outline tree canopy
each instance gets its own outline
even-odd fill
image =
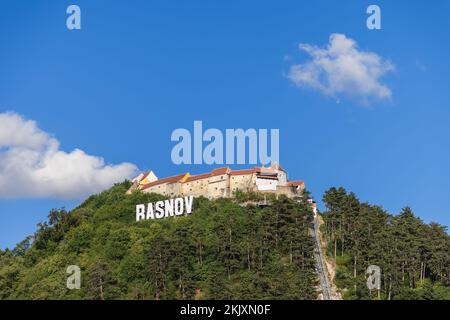
[[[356,195],[341,188],[331,188],[323,195],[323,201],[327,209],[323,216],[325,221],[322,232],[325,236],[328,244],[328,255],[337,261],[336,285],[343,290],[345,298],[352,299],[450,299],[450,238],[445,227],[436,223],[426,224],[415,216],[411,208],[405,207],[399,215],[394,216],[386,212],[382,207],[360,202]],[[366,270],[369,265],[378,265],[381,269],[381,290],[369,290],[366,284],[367,277]]]
[[[129,183],[125,182],[87,200],[80,206],[69,212],[63,209],[53,210],[49,213],[48,221],[40,224],[34,236],[26,239],[11,250],[0,253],[0,299],[315,299],[317,295],[313,253],[314,243],[307,231],[314,216],[305,201],[294,201],[286,198],[272,199],[271,206],[261,207],[243,202],[255,196],[242,196],[242,202],[235,199],[221,199],[213,201],[203,198],[197,198],[194,203],[194,211],[191,215],[155,221],[135,221],[135,205],[165,199],[160,195],[137,192],[126,196]],[[66,286],[66,269],[70,264],[81,267],[81,290],[69,290]]]
[[[131,184],[125,181],[100,194],[92,196],[74,210],[56,209],[50,211],[47,221],[39,224],[35,234],[25,239],[12,249],[0,250],[0,299],[317,299],[319,290],[314,261],[314,240],[309,233],[313,219],[313,214],[306,199],[308,193],[297,199],[269,197],[267,206],[258,206],[262,195],[239,193],[232,199],[209,200],[205,198],[196,198],[192,215],[171,218],[163,220],[135,221],[135,205],[163,200],[163,196],[137,191],[130,195],[124,194]],[[327,210],[322,215],[324,222],[320,231],[327,245],[327,256],[337,262],[335,283],[346,299],[450,299],[450,238],[445,227],[435,223],[425,224],[406,206],[399,215],[391,215],[381,207],[361,202],[356,195],[341,188],[331,188],[322,197]],[[369,265],[378,265],[381,270],[381,290],[369,290],[366,283],[367,277],[366,270]],[[67,288],[67,266],[78,265],[81,270],[81,289],[72,291]]]

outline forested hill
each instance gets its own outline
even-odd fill
[[[308,233],[313,215],[305,200],[295,201],[285,198],[271,199],[269,206],[261,207],[250,205],[259,197],[254,194],[237,194],[235,200],[223,199],[212,201],[202,198],[194,200],[194,210],[192,215],[161,220],[135,222],[135,205],[162,200],[161,196],[137,192],[131,195],[124,195],[130,184],[125,181],[98,195],[93,196],[73,211],[51,210],[47,222],[39,224],[35,235],[24,240],[12,250],[0,251],[0,299],[317,299],[318,282],[314,262],[314,242]],[[322,197],[327,210],[322,216],[324,221],[320,230],[327,245],[328,260],[337,262],[335,282],[345,299],[450,299],[450,238],[445,228],[437,224],[425,224],[406,207],[399,215],[391,215],[380,207],[360,202],[355,195],[341,188],[332,188]],[[381,290],[368,290],[366,283],[366,269],[370,264],[381,267]],[[81,268],[81,290],[67,290],[67,266],[76,265]]]
[[[238,194],[235,200],[224,199],[212,201],[202,198],[194,200],[194,212],[188,216],[169,218],[164,220],[135,222],[135,205],[164,199],[157,195],[137,192],[131,195],[124,194],[130,186],[128,182],[116,185],[109,190],[91,197],[80,206],[70,212],[63,210],[51,210],[47,222],[39,225],[33,241],[31,237],[19,244],[14,250],[0,251],[0,299],[246,299],[317,299],[317,277],[315,273],[313,251],[314,243],[307,230],[314,216],[307,205],[283,198],[272,201],[271,205],[263,208],[252,205],[241,205],[257,195]],[[68,290],[66,286],[67,277],[66,270],[71,264],[81,267],[81,290]]]
[[[323,215],[325,223],[322,227],[322,233],[328,244],[328,256],[337,262],[336,285],[342,290],[344,298],[349,299],[443,299],[450,300],[450,237],[447,232],[447,228],[436,223],[426,224],[414,215],[411,209],[407,207],[402,210],[400,214],[393,216],[380,207],[360,202],[356,196],[342,188],[332,188],[324,194],[323,201],[328,211]],[[381,290],[367,290],[366,270],[369,265],[378,265],[381,270]]]

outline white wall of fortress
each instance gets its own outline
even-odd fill
[[[206,194],[208,190],[208,180],[206,179],[197,179],[197,180],[186,182],[182,184],[182,194],[183,196],[187,195],[191,195],[195,197],[201,196]]]
[[[143,190],[143,192],[148,193],[155,193],[163,195],[168,195],[167,192],[167,184],[162,184],[154,186],[153,186]]]
[[[143,192],[150,193],[155,193],[170,197],[191,195],[195,197],[204,196],[211,199],[223,197],[231,197],[237,191],[249,192],[253,191],[277,194],[284,194],[290,197],[295,196],[305,188],[303,187],[297,188],[288,186],[286,181],[282,178],[281,182],[276,180],[258,179],[255,173],[249,174],[229,175],[227,174],[212,176],[185,182],[166,183],[153,186],[143,190]]]
[[[256,174],[243,174],[241,175],[230,175],[229,180],[230,178],[230,188],[231,194],[234,194],[238,190],[246,192],[252,191],[255,189],[256,181]]]

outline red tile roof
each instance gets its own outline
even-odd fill
[[[258,172],[261,172],[263,174],[277,174],[277,173],[274,168],[270,167],[260,167],[262,168],[257,168],[259,169]]]
[[[179,175],[178,175],[162,179],[156,181],[142,186],[142,190],[158,185],[168,183],[173,183],[178,182],[183,179],[186,175],[188,173],[184,173]]]
[[[253,169],[249,169],[239,170],[232,171],[231,170],[230,175],[247,175],[252,174],[258,171],[254,168]]]
[[[204,179],[209,177],[212,175],[209,173],[206,173],[197,175],[189,176],[185,182],[189,182],[194,181],[201,179]]]
[[[213,176],[226,174],[230,171],[231,171],[229,167],[221,167],[223,168],[219,168],[212,170],[212,171],[210,175]]]
[[[250,169],[236,170],[232,170],[228,167],[217,168],[208,173],[201,174],[189,176],[189,174],[185,173],[178,175],[158,180],[148,184],[141,186],[141,189],[146,189],[154,186],[163,184],[167,183],[186,182],[190,182],[215,176],[220,175],[228,174],[232,176],[243,175],[250,175],[256,173],[261,173],[260,178],[275,179],[277,178],[272,175],[276,174],[273,167],[277,166],[278,170],[285,171],[277,164],[270,167],[265,168],[255,167]],[[302,181],[289,181],[288,184],[290,186],[300,186],[305,183]],[[142,181],[148,176],[150,172],[146,172],[141,180]],[[183,180],[186,176],[186,178],[183,182]]]

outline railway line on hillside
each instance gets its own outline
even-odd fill
[[[322,300],[335,300],[329,281],[327,269],[324,256],[322,250],[320,241],[319,230],[319,226],[318,219],[319,218],[315,217],[310,229],[311,236],[314,238],[315,245],[314,254],[316,265],[316,271],[319,277],[322,296]]]

